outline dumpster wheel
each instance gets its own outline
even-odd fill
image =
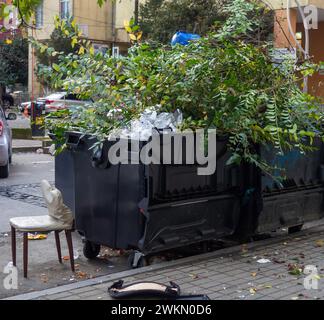
[[[86,258],[90,260],[95,258],[99,255],[101,247],[100,245],[94,243],[89,241],[90,240],[85,240],[83,248],[83,253]]]
[[[132,251],[129,256],[128,259],[128,264],[129,268],[134,269],[141,268],[147,266],[148,264],[147,258],[141,252],[137,251]]]

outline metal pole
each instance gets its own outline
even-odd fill
[[[135,24],[138,25],[139,21],[139,0],[135,0],[135,9],[134,13],[135,17]]]

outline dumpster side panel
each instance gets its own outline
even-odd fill
[[[62,194],[64,203],[70,208],[75,216],[75,179],[74,162],[73,155],[70,150],[64,150],[63,152],[55,157],[55,184],[56,188],[60,190]]]
[[[237,225],[240,209],[239,205],[240,203],[239,198],[232,195],[224,195],[209,198],[195,199],[191,201],[170,203],[166,205],[159,205],[151,207],[147,215],[147,222],[144,236],[139,243],[139,248],[145,253],[156,252],[172,248],[183,246],[208,240],[217,239],[226,236],[231,235],[234,231]]]
[[[280,168],[285,170],[275,170],[273,175],[282,179],[282,184],[281,189],[290,188],[300,186],[320,184],[322,183],[321,171],[321,167],[324,162],[324,150],[322,141],[317,140],[314,145],[318,149],[310,152],[305,155],[301,154],[299,150],[295,149],[287,152],[283,155],[278,155],[276,150],[272,147],[268,146],[269,147],[264,146],[260,148],[260,152],[261,158],[268,162],[271,166]],[[278,184],[271,176],[262,176],[262,191],[267,190],[268,192],[276,189]]]
[[[258,220],[258,227],[257,231],[258,233],[273,231],[280,228],[301,225],[307,222],[321,219],[324,215],[324,205],[323,201],[324,197],[324,188],[316,188],[313,190],[300,191],[266,197],[264,197],[263,204],[263,209]]]
[[[146,185],[147,181],[144,176],[144,167],[141,165],[119,165],[118,180],[118,195],[117,206],[116,227],[117,233],[116,248],[136,248],[138,244],[138,240],[143,236],[145,219],[143,215],[140,211],[139,204],[142,199],[146,196],[146,191],[147,187]]]
[[[105,170],[98,168],[93,168],[91,160],[92,152],[91,148],[93,141],[86,140],[74,151],[75,163],[75,184],[76,188],[75,192],[76,214],[76,229],[84,234],[87,240],[99,244],[104,244],[112,247],[116,247],[116,227],[118,183],[118,166],[111,166]]]

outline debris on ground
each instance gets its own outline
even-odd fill
[[[125,250],[116,250],[106,247],[105,248],[101,250],[100,255],[99,253],[98,258],[103,259],[108,259],[114,257],[119,257],[123,256],[128,252]]]
[[[45,274],[41,274],[40,278],[43,283],[47,283],[48,281],[49,280],[47,275]]]
[[[258,260],[257,259],[257,263],[262,264],[270,263],[271,261],[268,259],[263,258]]]
[[[257,289],[255,288],[250,288],[249,291],[251,295],[255,295],[257,293]]]
[[[241,247],[241,253],[243,253],[243,254],[248,252],[247,244],[243,244]]]
[[[36,234],[28,233],[28,240],[43,240],[47,239],[47,234]]]
[[[315,241],[316,248],[317,247],[323,247],[324,245],[324,240],[320,239],[322,240],[319,240]]]
[[[83,280],[89,278],[89,276],[86,272],[78,271],[76,272],[76,276],[78,279],[82,279]]]
[[[291,275],[299,276],[303,274],[304,266],[302,266],[298,264],[288,264],[288,273]]]
[[[273,258],[272,260],[274,263],[281,264],[285,264],[286,262],[287,261],[283,260],[277,258]]]

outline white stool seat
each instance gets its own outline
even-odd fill
[[[18,217],[10,219],[10,225],[18,231],[25,232],[40,232],[62,230],[72,230],[72,223],[65,223],[48,215],[43,216],[23,217]]]

